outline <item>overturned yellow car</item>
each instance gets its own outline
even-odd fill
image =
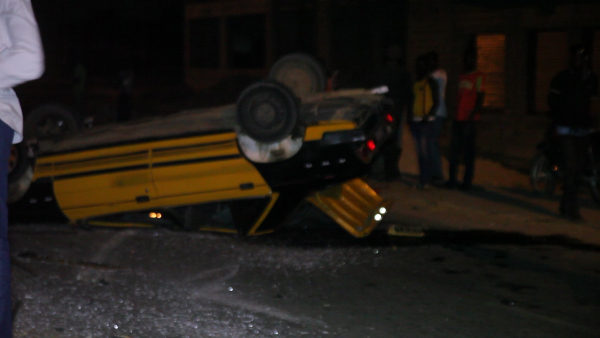
[[[245,235],[255,235],[273,231],[303,202],[311,202],[355,237],[367,236],[384,217],[390,202],[383,199],[361,179],[367,173],[369,162],[393,130],[393,118],[389,101],[382,96],[362,89],[316,93],[299,98],[286,85],[273,81],[263,81],[246,88],[236,104],[206,109],[187,110],[167,117],[95,128],[51,141],[37,150],[33,182],[29,190],[12,208],[34,213],[34,208],[56,208],[73,223],[106,226],[150,226],[160,224],[174,224],[188,230],[212,230],[233,232]]]

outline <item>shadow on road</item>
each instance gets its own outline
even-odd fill
[[[512,195],[518,195],[529,198],[532,197],[531,192],[527,192],[519,189],[501,189],[508,192],[509,192],[511,195],[504,194],[497,191],[488,190],[479,186],[474,186],[471,190],[464,192],[468,195],[488,200],[494,202],[508,205],[520,208],[530,212],[532,212],[548,216],[557,216],[557,212],[527,201],[524,199],[513,196]]]
[[[525,198],[540,200],[552,201],[556,203],[556,207],[557,209],[563,192],[558,192],[550,196],[545,195],[542,193],[534,193],[530,191],[521,189],[513,188],[502,188],[501,190],[505,191],[511,194],[522,196]],[[580,207],[584,209],[598,210],[600,207],[591,197],[587,192],[579,195]]]

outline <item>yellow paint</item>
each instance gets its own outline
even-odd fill
[[[368,235],[381,222],[375,220],[375,215],[379,214],[380,207],[388,209],[391,202],[380,197],[367,183],[360,179],[354,179],[341,184],[314,193],[306,199],[316,206],[329,216],[353,236],[358,237],[363,237]]]
[[[272,193],[271,198],[269,203],[259,218],[255,223],[251,230],[248,233],[248,235],[255,235],[258,233],[256,233],[260,226],[267,216],[275,204],[277,200],[279,197],[279,193]]]
[[[237,199],[252,198],[268,196],[271,194],[271,188],[265,185],[256,187],[251,190],[228,190],[206,193],[201,193],[152,199],[148,202],[143,203],[131,202],[104,204],[82,207],[68,209],[60,207],[64,214],[72,221],[80,220],[105,215],[136,211],[141,211],[151,209],[158,209],[168,207],[174,207]]]
[[[240,198],[261,197],[271,195],[271,190],[255,167],[240,155],[235,139],[236,135],[232,132],[219,134],[157,141],[74,152],[43,157],[37,161],[36,178],[49,177],[53,179],[55,195],[58,203],[65,215],[73,221],[104,215],[160,207],[179,206]],[[254,186],[247,190],[241,190],[241,186]]]
[[[306,130],[305,137],[305,141],[313,141],[322,139],[324,133],[328,132],[348,130],[356,129],[357,127],[355,123],[350,121],[342,120],[332,120],[330,121],[319,121],[319,124],[309,126]]]

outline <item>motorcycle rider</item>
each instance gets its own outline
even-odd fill
[[[589,159],[588,151],[590,146],[590,136],[594,122],[594,117],[591,110],[591,98],[598,94],[598,78],[589,68],[589,52],[585,46],[578,45],[571,48],[570,68],[559,73],[552,79],[548,100],[555,128],[563,154],[563,162],[565,166],[565,178],[564,191],[560,204],[560,215],[572,221],[579,222],[584,221],[580,213],[578,196],[580,182],[586,163]]]

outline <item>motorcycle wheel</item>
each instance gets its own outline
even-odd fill
[[[530,172],[530,179],[533,192],[543,194],[549,197],[553,195],[556,188],[557,180],[557,169],[555,165],[551,164],[547,157],[542,153],[538,153],[534,158]]]
[[[596,175],[590,178],[589,182],[591,195],[595,202],[600,205],[600,177],[597,176],[600,175],[600,161],[597,161],[595,165],[596,171],[595,169]]]

